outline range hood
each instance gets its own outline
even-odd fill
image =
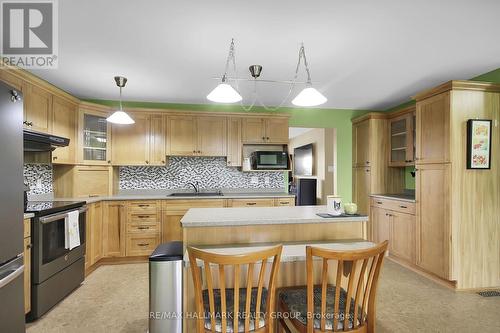
[[[70,140],[67,138],[57,136],[28,130],[23,130],[24,144],[24,152],[50,152],[59,147],[64,147],[69,145]]]

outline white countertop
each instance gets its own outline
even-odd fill
[[[170,196],[167,194],[131,194],[107,196],[86,197],[68,198],[44,198],[34,199],[30,198],[30,201],[83,201],[89,204],[101,201],[116,201],[139,200],[192,200],[215,199],[235,199],[239,198],[246,199],[267,198],[290,197],[295,197],[295,195],[281,192],[267,192],[259,193],[261,192],[239,193],[223,192],[223,196]]]
[[[315,214],[320,213],[327,213],[327,206],[283,206],[283,207],[221,208],[190,208],[181,220],[182,228],[195,227],[237,226],[254,225],[293,224],[327,223],[350,222],[364,222],[368,221],[368,216],[356,216],[329,218],[323,218]]]
[[[24,213],[24,218],[22,219],[30,219],[35,216],[34,215],[33,213]]]
[[[301,243],[297,243],[283,244],[281,259],[281,262],[285,262],[306,261],[306,256],[305,247],[309,245],[329,250],[346,251],[365,249],[375,246],[377,244],[362,240],[339,240],[337,241]],[[239,245],[223,247],[211,246],[205,246],[195,247],[212,253],[226,255],[233,255],[244,254],[250,252],[262,250],[271,247],[276,244],[262,244],[252,245],[250,244],[246,246]],[[184,254],[184,262],[187,266],[189,262],[189,257],[186,250]],[[198,263],[200,266],[201,262]]]

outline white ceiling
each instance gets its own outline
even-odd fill
[[[121,74],[130,78],[124,93],[125,100],[179,103],[208,103],[205,97],[217,83],[212,77],[222,74],[230,40],[235,37],[239,76],[249,76],[247,66],[260,63],[263,67],[262,79],[284,80],[291,79],[295,70],[299,45],[304,41],[315,86],[327,96],[327,108],[366,109],[385,109],[406,100],[414,93],[450,79],[467,79],[500,67],[499,19],[500,1],[496,0],[378,0],[337,0],[305,1],[287,0],[221,1],[151,0],[147,1],[101,0],[60,0],[59,5],[59,69],[34,72],[48,81],[82,98],[117,99],[118,91],[113,80],[114,75]],[[266,104],[278,105],[287,93],[286,86],[266,84],[260,86],[260,95]],[[251,86],[241,84],[242,96],[248,100]]]

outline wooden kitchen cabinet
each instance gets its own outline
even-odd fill
[[[242,133],[243,143],[251,143],[255,144],[262,143],[268,143],[285,144],[289,142],[288,133],[289,126],[288,123],[288,118],[257,118],[259,117],[251,118],[242,118]]]
[[[91,250],[90,254],[91,260],[91,265],[99,261],[103,256],[103,225],[102,208],[103,204],[100,202],[91,205],[90,213],[91,231],[91,236],[90,240],[91,244]]]
[[[196,119],[194,116],[189,116],[167,116],[167,155],[180,156],[192,156],[196,155],[197,148]]]
[[[439,163],[446,163],[450,162],[450,92],[440,94],[430,97],[417,102],[416,117],[417,121],[416,126],[416,159],[418,164]]]
[[[104,196],[112,195],[112,187],[113,181],[112,172],[113,172],[112,168],[108,166],[88,165],[78,165],[72,166],[62,165],[54,166],[53,175],[53,180],[54,192],[57,197],[77,198]]]
[[[150,155],[149,159],[150,165],[165,165],[166,163],[166,116],[153,114],[151,117],[151,125],[150,148]]]
[[[356,167],[370,166],[370,119],[366,119],[358,123],[353,124],[352,132],[353,148],[353,166]]]
[[[371,167],[358,167],[353,169],[353,202],[357,203],[358,209],[359,214],[369,214],[369,196],[371,193]]]
[[[104,203],[103,208],[103,257],[121,257],[125,256],[125,229],[126,207],[126,203],[118,201],[110,201]]]
[[[163,213],[162,225],[161,230],[162,228],[161,238],[162,242],[177,241],[183,241],[183,236],[182,227],[180,222],[183,216],[184,215],[171,215],[167,212]]]
[[[390,211],[382,208],[376,207],[371,207],[370,214],[370,218],[372,226],[372,236],[375,242],[379,243],[388,240],[390,244],[390,240]]]
[[[62,98],[57,96],[53,96],[52,107],[52,129],[51,133],[57,136],[68,138],[70,141],[68,147],[60,147],[52,152],[52,164],[75,164],[76,160],[77,138],[77,122],[78,116],[77,109],[77,105]]]
[[[414,165],[415,161],[414,159],[415,149],[415,123],[416,119],[415,114],[415,107],[411,107],[401,112],[398,112],[398,116],[389,119],[389,142],[390,146],[389,155],[389,167],[401,167]]]
[[[283,206],[295,206],[295,197],[284,197],[282,198],[275,198],[274,201],[274,206],[278,206],[276,207]]]
[[[24,122],[25,128],[50,134],[52,122],[52,94],[46,90],[25,81],[25,85],[23,90],[24,100]]]
[[[21,92],[23,91],[23,80],[14,75],[10,73],[5,69],[0,68],[0,81],[2,81],[9,85],[15,89]]]
[[[113,165],[148,165],[150,162],[150,147],[151,125],[151,118],[149,114],[134,113],[129,115],[134,119],[135,123],[126,125],[118,124],[112,124],[111,128],[112,148],[111,160]]]
[[[197,146],[196,153],[200,156],[226,156],[227,132],[227,126],[226,117],[206,116],[197,117],[197,124],[196,128],[197,136]]]
[[[228,207],[256,207],[254,208],[261,207],[272,207],[275,205],[274,200],[273,198],[260,198],[256,199],[228,199]]]
[[[450,267],[451,230],[450,209],[450,172],[451,166],[448,164],[425,164],[421,165],[417,165],[416,188],[417,212],[417,265],[427,271],[435,274],[443,278],[447,279],[451,276]]]
[[[402,259],[415,264],[416,246],[415,242],[416,238],[416,220],[414,215],[391,211],[389,216],[391,220],[390,241],[390,253]]]
[[[240,117],[229,117],[227,123],[227,160],[227,166],[242,167],[242,121]]]
[[[88,165],[111,165],[111,124],[105,120],[110,114],[109,109],[101,106],[84,102],[80,104],[78,126],[78,146],[77,157],[78,163]]]
[[[133,201],[127,203],[126,234],[126,256],[149,256],[160,243],[161,212],[160,211],[161,203],[154,200],[152,201]]]

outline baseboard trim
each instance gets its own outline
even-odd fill
[[[102,258],[91,266],[85,269],[85,277],[89,276],[92,273],[98,268],[102,266],[109,265],[131,264],[136,263],[143,263],[148,262],[149,258],[149,256],[137,256],[135,257],[112,257]]]
[[[426,278],[440,285],[456,291],[456,281],[452,281],[446,280],[432,273],[424,271],[419,267],[413,264],[407,262],[392,255],[390,255],[386,258],[388,259]]]

